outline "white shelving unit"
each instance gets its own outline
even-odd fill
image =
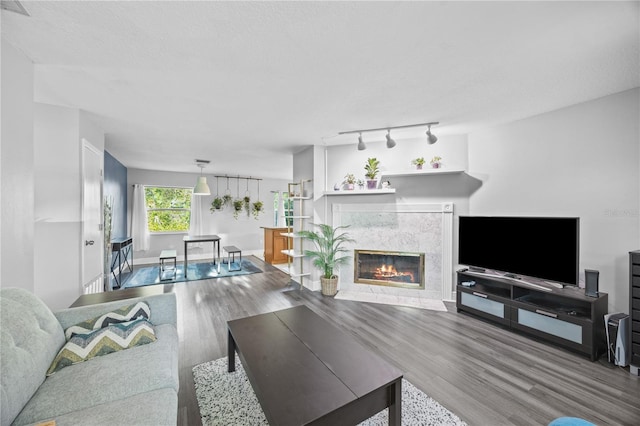
[[[311,197],[304,196],[305,192],[304,185],[312,180],[301,180],[300,182],[290,183],[288,185],[289,198],[293,203],[293,215],[287,217],[287,233],[280,234],[287,237],[287,249],[281,252],[288,257],[287,270],[291,278],[298,281],[301,289],[304,285],[304,279],[310,276],[310,272],[305,272],[304,263],[305,256],[302,245],[302,238],[297,233],[306,229],[306,221],[312,217],[305,215],[305,201],[310,200]]]

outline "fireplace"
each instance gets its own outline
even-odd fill
[[[424,289],[425,285],[424,273],[425,253],[402,252],[396,251],[364,250],[354,249],[354,283],[380,285],[385,286],[420,289]]]

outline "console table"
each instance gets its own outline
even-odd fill
[[[606,350],[604,316],[608,311],[608,294],[600,292],[597,298],[585,296],[584,289],[570,286],[563,288],[543,288],[530,286],[507,278],[489,277],[469,271],[457,273],[457,312],[464,311],[510,328],[589,356],[593,362]],[[475,285],[471,287],[461,286],[461,282],[475,281]]]
[[[121,285],[121,276],[123,268],[123,263],[128,268],[129,272],[133,272],[133,262],[132,237],[125,237],[111,240],[112,254],[112,259],[110,267],[110,270],[115,282],[115,287],[119,288]],[[129,262],[129,256],[131,256],[131,262]],[[117,274],[115,273],[117,268]]]

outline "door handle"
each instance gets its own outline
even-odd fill
[[[85,240],[85,246],[90,246],[94,244],[94,240]]]
[[[473,292],[472,294],[479,297],[484,298],[488,298],[488,296],[484,294],[477,292]]]
[[[535,312],[541,315],[542,315],[553,318],[557,318],[558,316],[557,314],[553,313],[552,313],[538,309],[536,309]]]

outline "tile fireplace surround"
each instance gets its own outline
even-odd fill
[[[453,203],[413,204],[402,204],[386,203],[384,204],[334,204],[332,211],[332,222],[335,226],[349,225],[347,231],[355,241],[345,247],[350,250],[375,250],[417,252],[425,254],[424,288],[404,288],[354,283],[354,264],[341,266],[339,273],[339,289],[344,297],[352,300],[377,301],[382,303],[424,307],[435,301],[452,300],[453,264]]]

